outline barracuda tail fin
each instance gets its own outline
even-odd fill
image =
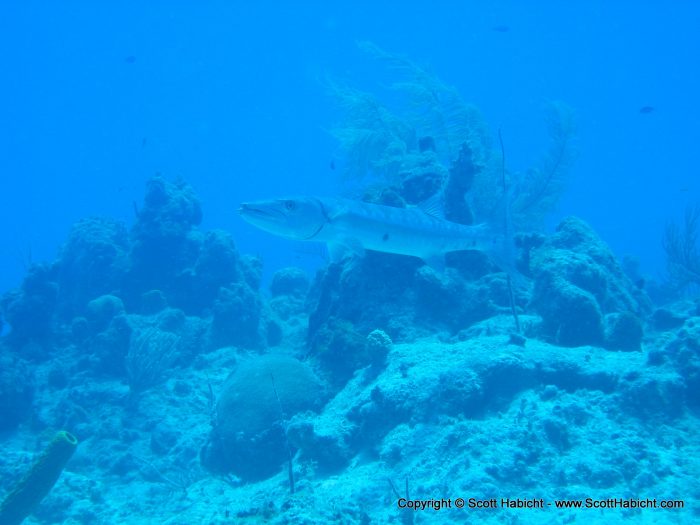
[[[505,234],[501,231],[493,230],[494,241],[492,247],[487,252],[492,261],[504,272],[508,274],[514,283],[520,286],[524,286],[527,282],[524,276],[518,271],[516,262],[517,260],[517,253],[514,235],[510,234]]]
[[[511,208],[513,191],[504,191],[496,204],[491,209],[488,216],[480,218],[490,240],[489,247],[485,250],[493,262],[503,271],[511,275],[514,281],[521,282],[525,278],[516,270],[516,258],[515,231],[512,220]]]

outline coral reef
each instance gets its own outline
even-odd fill
[[[531,341],[526,350],[507,344],[505,336],[491,336],[452,345],[447,353],[444,345],[427,343],[395,346],[390,352],[388,367],[374,379],[363,373],[356,376],[326,406],[320,415],[311,417],[300,415],[290,425],[289,435],[301,452],[301,457],[316,462],[321,472],[336,472],[346,467],[351,458],[371,447],[389,467],[402,470],[415,467],[418,461],[415,457],[430,432],[421,439],[422,429],[446,429],[443,443],[432,436],[435,458],[464,457],[455,449],[462,440],[452,433],[462,424],[474,425],[475,435],[484,435],[475,427],[486,424],[490,412],[505,412],[508,428],[521,436],[507,438],[519,444],[501,460],[488,450],[496,447],[461,444],[457,449],[464,451],[479,469],[485,468],[489,478],[517,487],[529,483],[534,470],[545,476],[558,476],[557,470],[537,451],[550,448],[565,461],[577,461],[568,451],[578,449],[596,424],[594,415],[611,403],[619,405],[629,417],[669,422],[683,416],[680,407],[691,386],[674,369],[648,370],[635,374],[628,373],[630,365],[639,371],[645,357],[638,353],[612,353],[591,347],[585,360],[563,348]],[[599,488],[615,486],[627,477],[611,472]],[[526,442],[532,443],[524,450],[516,450]]]
[[[487,164],[490,153],[487,129],[477,109],[463,101],[458,92],[409,60],[386,52],[371,43],[365,42],[359,44],[363,50],[401,77],[389,89],[403,101],[398,110],[392,110],[376,96],[338,83],[330,83],[331,91],[346,115],[333,132],[346,156],[346,181],[364,181],[371,175],[364,194],[365,200],[391,205],[416,204],[426,200],[447,185],[451,198],[458,189],[469,190],[470,177],[454,177],[456,172],[466,176],[473,167]],[[470,158],[465,173],[460,172],[460,161],[466,149]],[[464,192],[457,198],[463,202]]]
[[[78,221],[73,227],[59,255],[57,283],[60,291],[60,313],[66,320],[78,315],[84,315],[87,302],[99,296],[112,293],[122,288],[129,263],[128,256],[130,247],[127,228],[123,223],[107,218],[93,217]]]
[[[148,327],[137,331],[132,336],[129,349],[126,358],[126,369],[129,385],[132,392],[138,392],[155,385],[164,380],[163,373],[174,364],[178,356],[177,351],[179,338],[176,334],[153,327]]]
[[[303,298],[308,290],[310,282],[307,275],[302,269],[292,267],[290,268],[285,268],[276,272],[273,276],[270,286],[270,291],[273,297],[284,295]]]
[[[504,205],[510,206],[513,221],[522,231],[540,227],[545,217],[554,207],[562,194],[574,156],[576,127],[572,109],[561,102],[552,102],[546,106],[545,119],[550,140],[549,148],[537,166],[530,168],[523,177],[516,177],[505,169],[504,150],[496,151],[491,147],[490,133],[477,108],[465,102],[456,89],[443,83],[423,68],[406,58],[387,52],[368,42],[361,42],[360,48],[382,64],[398,78],[390,87],[391,100],[400,99],[400,104],[385,105],[379,96],[333,82],[328,86],[346,116],[333,131],[345,156],[345,177],[348,182],[363,183],[365,188],[359,192],[365,200],[395,206],[420,203],[438,193],[443,195],[447,219],[470,225],[476,216],[479,222],[492,221],[500,226],[501,218],[497,216]]]
[[[417,259],[373,252],[322,268],[311,284],[302,270],[288,267],[273,274],[268,294],[261,290],[261,260],[239,254],[231,237],[221,232],[200,232],[194,223],[192,193],[181,186],[158,182],[162,210],[147,220],[167,220],[173,237],[150,225],[185,251],[168,268],[170,280],[158,280],[141,262],[134,264],[133,238],[124,240],[106,266],[105,286],[87,286],[76,265],[72,279],[61,278],[64,262],[81,260],[65,247],[56,263],[31,268],[21,288],[4,296],[1,308],[11,331],[0,340],[0,407],[8,452],[0,462],[3,479],[20,479],[27,441],[46,428],[68,428],[83,442],[64,477],[34,512],[41,521],[129,522],[129,516],[166,516],[173,523],[225,520],[287,522],[413,523],[413,516],[396,508],[396,494],[490,497],[517,493],[527,486],[545,487],[543,498],[568,498],[572,483],[594,498],[629,492],[697,498],[692,471],[697,468],[697,413],[700,408],[700,305],[691,298],[653,307],[645,292],[625,274],[605,243],[579,218],[564,219],[553,234],[519,234],[519,270],[535,282],[533,293],[518,285],[514,293],[523,333],[514,334],[506,276],[478,253],[466,252],[447,257],[445,269],[427,266]],[[456,220],[470,222],[477,209],[457,197],[490,167],[476,162],[470,145],[462,144],[459,161],[449,165],[446,210]],[[427,171],[374,196],[400,206],[419,199],[437,180]],[[454,509],[443,509],[438,522],[453,523],[465,518]],[[555,521],[571,521],[574,515],[561,512]],[[423,153],[434,150],[431,141],[422,140]]]
[[[309,322],[309,341],[313,349],[320,340],[329,341],[328,326],[349,327],[363,337],[376,328],[386,331],[392,339],[399,341],[412,340],[439,330],[455,333],[478,321],[509,310],[510,306],[506,278],[501,274],[484,274],[474,281],[457,269],[447,268],[446,272],[437,272],[416,259],[396,255],[368,252],[365,257],[339,265],[331,265],[317,277],[310,294],[312,309]],[[520,289],[515,296],[518,305],[524,306],[526,297]]]
[[[81,334],[75,339],[76,343],[84,352],[80,360],[80,367],[91,370],[98,375],[103,375],[121,377],[126,373],[125,360],[130,344],[133,330],[126,315],[116,315],[110,320],[105,329],[97,332],[91,331],[85,336],[80,328]],[[81,318],[76,318],[72,327],[75,335],[76,325],[82,325]]]
[[[10,431],[31,414],[32,404],[34,396],[34,382],[30,370],[22,360],[13,356],[0,347],[0,413],[2,417],[0,421],[0,432]]]
[[[263,343],[262,335],[259,331],[261,317],[262,305],[260,300],[256,293],[243,283],[238,283],[230,287],[220,288],[217,299],[214,303],[210,337],[210,345],[214,347],[233,345],[260,347]]]
[[[107,328],[111,322],[116,316],[124,313],[124,305],[120,298],[112,295],[104,295],[92,300],[87,304],[86,317],[90,324],[92,331],[99,332]]]
[[[628,312],[614,313],[606,315],[604,321],[605,328],[604,347],[616,350],[622,350],[631,351],[640,350],[643,337],[643,325],[642,321],[638,316]]]
[[[610,250],[588,225],[579,219],[571,217],[562,221],[558,226],[555,234],[545,240],[541,246],[532,250],[530,254],[529,272],[533,275],[535,283],[530,306],[543,317],[543,335],[564,346],[598,345],[604,344],[616,348],[639,348],[641,325],[640,317],[650,313],[651,304],[644,292],[634,285],[624,273]],[[624,316],[609,319],[608,340],[606,336],[604,316],[613,312]]]
[[[331,384],[337,388],[342,387],[349,378],[357,371],[368,366],[379,367],[384,361],[391,339],[382,330],[374,330],[369,335],[365,336],[355,330],[349,321],[332,318],[314,335],[310,351],[315,360],[320,364],[320,368],[326,373]]]
[[[182,182],[171,183],[158,176],[151,179],[148,183],[143,207],[139,210],[137,219],[131,231],[132,244],[130,255],[131,263],[128,276],[128,292],[132,293],[131,301],[135,301],[135,297],[144,291],[160,289],[168,299],[173,294],[173,288],[177,287],[179,275],[186,269],[193,267],[196,262],[202,241],[202,235],[196,228],[202,218],[200,203],[191,188]]]
[[[29,270],[22,284],[20,289],[5,293],[0,300],[0,309],[4,318],[12,328],[8,338],[12,345],[23,350],[28,357],[40,358],[41,348],[49,343],[54,331],[54,320],[58,298],[58,287],[55,281],[55,267],[43,265],[34,265]],[[32,348],[32,344],[39,346]]]
[[[518,274],[505,275],[485,253],[470,251],[447,254],[444,263],[376,252],[324,265],[312,280],[300,268],[282,268],[268,281],[259,258],[242,254],[226,231],[201,231],[202,209],[194,190],[183,182],[152,178],[132,228],[106,218],[78,221],[55,263],[31,267],[21,287],[0,298],[0,312],[9,329],[0,341],[0,428],[7,443],[0,464],[3,479],[16,479],[28,461],[26,442],[47,429],[69,428],[83,443],[64,479],[34,512],[38,522],[127,523],[147,517],[169,523],[395,523],[483,521],[496,524],[521,519],[513,514],[448,509],[421,515],[397,509],[396,498],[462,497],[489,498],[518,495],[535,486],[546,500],[636,494],[698,500],[698,415],[700,400],[700,302],[688,299],[654,306],[632,271],[626,274],[610,250],[586,222],[569,216],[549,235],[536,231],[561,194],[573,154],[574,124],[570,110],[555,103],[547,120],[551,144],[538,166],[519,179],[506,168],[504,147],[494,150],[479,112],[450,88],[410,61],[362,43],[364,49],[398,75],[390,101],[338,84],[330,85],[347,114],[336,130],[356,194],[366,201],[399,207],[418,205],[459,224],[490,223],[496,233],[516,228]],[[684,228],[668,227],[665,243],[670,272],[679,286],[693,283],[699,213],[689,214]],[[582,518],[571,511],[550,509],[549,521],[566,524]],[[639,518],[639,514],[600,514],[600,523]],[[666,514],[660,519],[698,521],[697,508],[685,514]]]
[[[691,407],[700,408],[700,317],[695,310],[695,315],[687,317],[680,328],[676,329],[672,338],[664,338],[662,347],[649,354],[649,364],[659,367],[671,365],[677,370],[680,377],[685,378],[685,400]]]
[[[241,280],[242,267],[244,263],[241,261],[231,235],[226,232],[215,230],[205,234],[199,255],[191,271],[186,272],[181,276],[184,286],[176,303],[181,304],[188,312],[199,313],[212,304],[221,288]]]
[[[216,406],[216,416],[209,442],[202,452],[202,461],[209,468],[218,472],[231,472],[246,480],[264,479],[276,472],[287,458],[284,427],[286,420],[301,412],[320,408],[324,389],[321,382],[307,365],[289,356],[271,354],[247,359],[239,364],[224,385]]]
[[[386,52],[369,43],[362,43],[361,48],[397,75],[399,80],[390,88],[402,102],[390,108],[377,96],[331,82],[331,88],[346,116],[334,131],[346,156],[346,177],[364,184],[362,196],[365,201],[400,207],[423,203],[438,193],[446,219],[459,223],[490,222],[496,232],[505,227],[503,212],[508,207],[516,226],[524,229],[539,225],[561,195],[573,153],[574,122],[571,110],[561,103],[553,104],[547,117],[551,145],[539,168],[532,169],[524,179],[517,181],[505,168],[503,150],[496,152],[491,148],[488,130],[476,109],[463,101],[458,92],[407,59]],[[509,284],[504,278],[488,276],[499,269],[481,252],[465,251],[446,254],[447,272],[436,272],[404,257],[370,252],[362,261],[351,261],[341,268],[329,267],[316,281],[312,289],[309,339],[311,346],[333,347],[335,338],[329,334],[335,327],[345,333],[365,334],[376,328],[386,330],[395,340],[406,340],[441,329],[453,333],[511,307]],[[563,340],[575,345],[581,341],[602,342],[604,338],[602,315],[616,310],[605,308],[599,313],[594,302],[572,288],[559,299],[571,314],[583,314],[592,337],[563,334]],[[515,292],[516,311],[527,303],[526,290],[520,289]],[[564,282],[551,285],[562,288]]]
[[[171,183],[158,175],[149,181],[144,203],[130,234],[124,225],[111,219],[95,218],[81,220],[73,228],[54,265],[33,266],[19,290],[7,293],[0,302],[4,319],[12,326],[11,339],[19,346],[32,342],[43,343],[62,323],[69,321],[75,340],[83,343],[88,337],[104,331],[112,318],[119,312],[154,315],[169,306],[178,307],[188,314],[203,316],[216,304],[234,300],[233,296],[240,296],[243,303],[255,296],[260,285],[260,262],[254,258],[240,257],[230,235],[220,231],[201,232],[197,228],[202,216],[200,204],[192,189],[182,181]],[[257,322],[260,306],[251,301],[250,308],[242,307],[237,313],[249,318],[248,324]],[[240,339],[248,341],[255,338],[249,334]],[[248,332],[257,330],[257,326],[247,328]]]

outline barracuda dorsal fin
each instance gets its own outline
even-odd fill
[[[428,215],[441,220],[445,220],[445,201],[443,192],[439,191],[416,206]]]

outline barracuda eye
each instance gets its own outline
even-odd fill
[[[296,208],[296,202],[291,200],[288,200],[284,201],[284,206],[287,211],[294,211]]]

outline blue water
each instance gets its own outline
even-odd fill
[[[523,171],[536,159],[546,141],[541,120],[542,103],[561,99],[577,111],[579,156],[558,215],[585,215],[619,255],[633,254],[643,259],[644,269],[654,275],[664,267],[658,248],[663,225],[699,194],[694,151],[700,112],[696,96],[700,89],[696,63],[698,12],[690,2],[675,3],[673,9],[650,3],[521,4],[516,2],[472,2],[461,7],[389,4],[384,9],[368,4],[316,6],[264,4],[256,8],[224,3],[208,7],[125,4],[111,10],[77,3],[62,8],[32,2],[8,4],[0,20],[3,56],[1,163],[6,180],[2,198],[3,290],[18,284],[22,274],[21,258],[28,250],[36,262],[54,257],[71,224],[85,215],[102,214],[132,221],[132,201],[141,199],[145,180],[156,172],[186,177],[206,204],[205,226],[233,231],[240,246],[272,257],[280,250],[267,248],[272,241],[244,229],[234,212],[240,200],[277,193],[333,193],[336,174],[328,169],[337,147],[327,131],[333,124],[334,104],[319,82],[327,75],[354,80],[361,86],[372,86],[373,68],[356,48],[356,40],[370,40],[386,50],[408,56],[460,91],[465,100],[479,106],[491,128],[501,127],[507,140],[510,169]],[[642,106],[654,106],[653,114],[639,114]]]
[[[688,522],[698,519],[698,493],[687,487],[697,479],[699,307],[697,273],[683,289],[669,289],[668,258],[661,244],[668,224],[682,224],[685,211],[700,202],[698,169],[700,9],[694,2],[441,2],[360,2],[59,3],[6,1],[0,8],[0,261],[2,382],[0,389],[3,446],[12,452],[0,461],[2,496],[55,430],[73,431],[82,444],[31,523],[146,523],[227,523],[229,519],[323,523],[338,519],[329,509],[315,513],[303,504],[335,498],[346,523],[461,521],[469,514],[401,515],[385,478],[392,478],[399,494],[410,476],[413,497],[575,497],[652,497],[686,500],[683,511],[594,514],[603,521]],[[504,282],[487,271],[428,269],[417,259],[369,253],[335,273],[321,246],[292,242],[255,229],[237,215],[240,202],[290,195],[348,196],[347,153],[332,132],[347,115],[327,86],[332,81],[371,93],[392,108],[398,97],[388,87],[402,76],[362,51],[361,41],[411,61],[479,109],[497,160],[501,130],[508,174],[517,181],[540,162],[550,143],[544,116],[551,101],[571,107],[576,123],[565,187],[539,225],[547,253],[524,272],[527,284],[514,295],[523,324],[524,350],[515,339]],[[226,397],[226,378],[246,359],[280,352],[311,368],[325,386],[318,405],[294,397],[294,378],[279,377],[278,394],[254,378],[245,394],[253,406],[264,398],[274,423],[269,446],[291,445],[298,491],[290,500],[284,452],[271,467],[254,462],[236,474],[235,459],[199,458],[221,423],[212,423],[212,407]],[[90,236],[74,224],[94,215],[124,223],[123,259],[106,268],[65,242]],[[479,517],[496,522],[591,520],[584,511],[532,515],[503,510]],[[157,346],[163,353],[157,378],[134,380],[128,355]],[[171,204],[181,197],[193,208],[182,215],[148,203],[149,181],[158,174]],[[519,356],[518,373],[497,375],[493,345]],[[476,362],[442,363],[440,344],[456,346],[448,352],[474,352]],[[630,273],[589,254],[636,259],[640,269]],[[549,277],[565,275],[580,292],[562,288],[551,294]],[[400,404],[402,384],[431,393]],[[477,396],[459,380],[450,391],[453,371],[480,384]],[[562,220],[571,215],[588,224],[566,223],[560,238],[551,237]],[[514,419],[531,421],[532,430],[506,431]],[[386,346],[366,337],[376,329],[394,342]],[[319,416],[292,419],[295,403]],[[622,315],[635,320],[610,336]],[[186,492],[172,478],[189,472]],[[344,420],[364,431],[337,431]],[[167,239],[172,223],[178,230],[174,248]],[[328,488],[332,481],[346,487],[345,496]],[[499,467],[498,457],[526,456]],[[385,390],[386,411],[372,393]],[[419,369],[421,355],[437,368]],[[97,429],[96,419],[110,421],[109,429]],[[554,370],[550,375],[531,372],[539,366]],[[430,434],[454,445],[434,445]],[[543,465],[560,460],[561,472]],[[267,512],[264,493],[276,502]],[[615,447],[625,454],[605,460]],[[387,361],[372,361],[375,348]],[[259,256],[263,268],[243,255]],[[129,512],[126,499],[141,503]],[[226,462],[223,474],[210,466]],[[502,447],[486,450],[494,438]],[[226,503],[250,498],[250,505]]]

